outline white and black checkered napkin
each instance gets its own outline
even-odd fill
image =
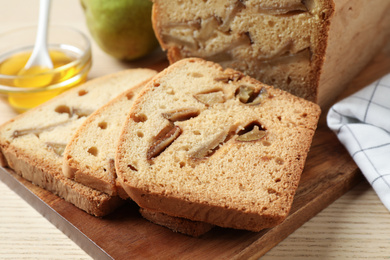
[[[360,169],[374,189],[385,206],[390,212],[390,74],[389,74],[356,93],[332,106],[327,116],[327,121],[329,128],[335,132],[341,142],[349,152]]]

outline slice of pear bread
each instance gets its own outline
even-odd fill
[[[193,221],[187,219],[174,217],[167,215],[163,213],[153,211],[142,208],[140,208],[139,211],[142,216],[146,219],[153,223],[166,227],[175,232],[180,233],[194,237],[198,237],[206,233],[211,230],[214,226],[205,222]]]
[[[170,215],[213,224],[218,226],[256,231],[276,225],[285,219],[289,212],[319,118],[320,110],[318,105],[261,83],[232,69],[223,70],[220,65],[197,58],[191,58],[178,61],[153,78],[140,93],[127,118],[118,145],[116,156],[116,163],[118,179],[129,196],[141,207]]]
[[[167,51],[170,63],[188,57],[199,57],[219,63],[225,68],[229,67],[243,72],[267,84],[272,85],[309,100],[317,102],[322,106],[330,104],[342,91],[344,86],[358,74],[374,57],[389,39],[390,27],[390,1],[376,0],[369,1],[361,0],[234,0],[214,1],[194,0],[190,1],[174,0],[169,1],[154,0],[152,20],[154,29],[161,46]]]
[[[123,189],[121,185],[117,183],[117,177],[115,167],[115,152],[123,124],[138,92],[142,89],[143,85],[139,85],[124,92],[97,110],[85,120],[83,124],[79,127],[67,145],[64,152],[63,171],[66,177],[71,178],[80,183],[113,196],[119,195],[122,199],[127,199],[128,195]],[[212,228],[212,225],[205,223],[192,221],[181,218],[174,217],[161,213],[140,208],[140,214],[151,222],[168,228],[176,232],[196,237],[202,235]]]
[[[40,106],[30,110],[12,119],[0,127],[0,152],[4,155],[3,166],[7,166],[26,179],[39,186],[54,193],[83,210],[93,215],[102,216],[107,214],[123,203],[119,197],[113,197],[67,178],[62,174],[63,152],[72,135],[91,113],[124,91],[148,80],[156,74],[155,70],[143,69],[130,69],[92,80],[68,91]]]
[[[67,145],[64,152],[63,171],[65,176],[85,185],[105,193],[111,196],[126,194],[117,190],[122,187],[117,185],[116,179],[115,160],[115,153],[117,142],[119,138],[123,122],[124,122],[132,104],[135,96],[142,89],[143,85],[139,85],[126,91],[97,110],[90,116],[85,121],[76,131]]]

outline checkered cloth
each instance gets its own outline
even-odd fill
[[[390,74],[389,74],[356,93],[332,106],[327,116],[328,127],[336,133],[340,141],[346,148],[354,160],[385,206],[390,212]]]

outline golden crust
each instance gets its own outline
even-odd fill
[[[20,151],[16,152],[12,146],[6,147],[2,146],[2,151],[4,156],[8,162],[10,168],[11,168],[18,174],[27,180],[38,186],[51,192],[90,214],[98,217],[107,215],[123,204],[123,201],[117,197],[112,197],[92,189],[66,178],[61,174],[55,173],[51,167],[41,165],[34,159],[30,159],[29,156],[22,153]]]

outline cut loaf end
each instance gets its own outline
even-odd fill
[[[172,63],[184,58],[197,57],[216,62],[224,67],[238,70],[266,84],[274,86],[306,99],[317,103],[322,107],[327,107],[340,95],[350,81],[373,59],[380,49],[390,38],[390,2],[381,0],[310,0],[254,1],[250,0],[208,1],[186,1],[174,0],[170,1],[154,0],[152,20],[155,32],[162,48],[166,50],[170,62]]]

